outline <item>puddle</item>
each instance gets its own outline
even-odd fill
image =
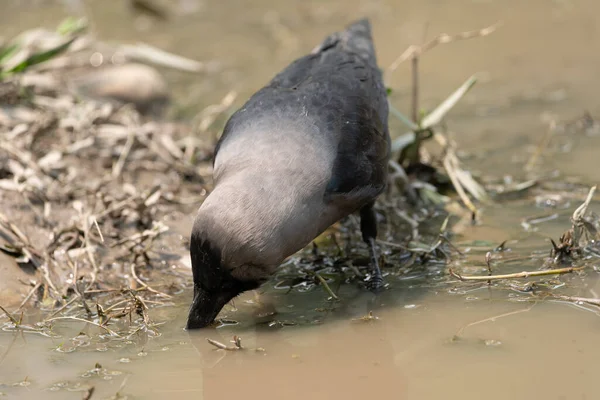
[[[362,399],[373,397],[404,399],[458,398],[463,399],[594,399],[600,392],[595,378],[600,322],[597,308],[558,301],[531,302],[528,294],[481,285],[458,284],[449,277],[445,266],[423,266],[389,279],[392,288],[377,298],[351,284],[340,287],[340,302],[330,303],[321,287],[301,290],[272,289],[273,281],[261,301],[277,310],[276,316],[261,315],[252,292],[236,300],[237,311],[227,313],[240,324],[188,334],[183,329],[191,293],[176,296],[175,307],[152,308],[149,316],[166,324],[157,327],[158,337],[141,333],[125,340],[89,341],[78,333],[98,328],[73,321],[56,326],[59,337],[50,338],[30,333],[0,332],[0,392],[7,398],[81,399],[90,386],[96,388],[91,398],[108,398],[118,393],[131,399],[163,399],[172,396],[187,399],[269,398],[278,399]],[[596,118],[600,113],[597,100],[600,34],[596,25],[600,5],[593,1],[510,1],[458,0],[450,2],[342,1],[253,1],[252,5],[236,1],[181,1],[176,4],[197,9],[142,30],[119,1],[88,2],[96,31],[105,39],[144,41],[198,60],[216,60],[224,65],[223,72],[197,76],[167,72],[179,106],[189,114],[218,101],[230,90],[238,90],[237,105],[295,57],[311,49],[325,35],[362,14],[371,17],[380,64],[386,67],[409,45],[441,32],[451,33],[480,28],[502,19],[503,27],[491,36],[438,47],[422,59],[422,107],[431,108],[476,71],[482,79],[447,118],[460,149],[472,155],[465,163],[483,176],[501,179],[505,174],[523,178],[523,167],[548,128],[548,118],[564,121],[579,117],[586,109]],[[570,214],[586,196],[585,186],[597,183],[600,177],[596,163],[600,136],[578,134],[559,136],[542,156],[540,172],[558,171],[551,182],[579,181],[583,189],[563,191],[569,203],[556,209],[538,206],[535,197],[543,192],[537,187],[521,198],[505,201],[483,209],[481,226],[468,227],[452,241],[467,255],[456,264],[470,274],[484,274],[484,253],[508,239],[511,255],[548,254],[550,236],[556,240],[569,225]],[[9,36],[33,25],[53,27],[67,14],[59,2],[11,2],[0,15],[1,35]],[[600,297],[600,279],[590,268],[584,275],[573,274],[560,277],[568,294],[584,297]],[[403,65],[387,81],[394,89],[391,99],[398,109],[408,110],[410,85],[408,65]],[[233,335],[241,336],[243,351],[216,350],[205,337],[228,344]],[[539,264],[527,261],[502,264],[501,274],[535,269]],[[534,225],[522,225],[527,216],[558,214]],[[356,321],[370,312],[377,319]],[[393,122],[394,132],[404,132]],[[590,208],[600,211],[597,201]]]

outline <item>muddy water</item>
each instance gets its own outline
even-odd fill
[[[378,297],[349,286],[340,288],[341,301],[331,305],[320,287],[304,293],[269,289],[259,305],[251,293],[241,297],[226,313],[242,323],[217,330],[188,333],[182,330],[190,293],[177,299],[178,306],[153,309],[152,319],[168,321],[157,338],[133,337],[129,342],[75,343],[70,339],[87,327],[72,322],[61,327],[59,338],[3,333],[0,337],[0,392],[11,398],[81,399],[85,387],[96,386],[93,398],[105,398],[119,393],[130,398],[159,399],[172,397],[196,399],[260,398],[275,399],[363,399],[369,397],[408,399],[538,399],[596,399],[600,394],[595,372],[600,353],[597,343],[600,326],[597,309],[559,302],[532,303],[525,294],[452,283],[444,266],[432,265],[389,278],[391,289]],[[87,2],[98,35],[107,39],[142,40],[193,58],[220,61],[224,70],[204,77],[167,72],[178,101],[183,108],[199,108],[220,100],[230,89],[239,90],[241,101],[293,58],[311,49],[326,33],[363,14],[371,17],[381,65],[388,66],[407,46],[439,33],[476,29],[502,19],[504,28],[487,38],[452,44],[432,51],[422,62],[422,106],[431,108],[472,73],[480,73],[480,82],[453,112],[448,122],[461,149],[471,154],[467,164],[484,177],[524,177],[523,166],[544,133],[549,119],[570,120],[586,110],[599,116],[598,83],[600,36],[597,25],[600,6],[596,1],[485,1],[316,1],[184,1],[171,3],[196,11],[176,13],[170,20],[143,31],[119,1]],[[467,256],[454,264],[470,273],[482,273],[484,252],[510,238],[511,254],[526,256],[548,251],[547,236],[557,238],[569,224],[568,216],[585,195],[583,190],[567,190],[571,200],[557,210],[538,208],[533,195],[487,207],[483,210],[481,226],[469,227],[453,240]],[[557,138],[542,158],[538,173],[555,173],[553,180],[594,184],[600,179],[597,159],[600,137],[575,134]],[[1,34],[9,35],[32,25],[54,26],[66,13],[65,8],[50,1],[7,1],[0,16]],[[584,275],[564,277],[565,293],[588,297],[600,296],[600,282],[592,269]],[[405,65],[389,77],[395,107],[407,110],[409,73]],[[227,343],[236,333],[247,351],[216,351],[205,341],[205,336]],[[528,216],[557,212],[559,217],[526,230],[521,223]],[[503,263],[502,272],[515,272],[539,266],[534,262]],[[269,326],[260,315],[261,308],[275,307],[279,324]],[[378,320],[361,321],[370,310]]]

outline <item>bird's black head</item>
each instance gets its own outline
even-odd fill
[[[244,281],[234,278],[227,266],[222,264],[221,250],[211,244],[210,240],[206,239],[195,226],[191,236],[190,249],[194,286],[194,297],[189,312],[186,329],[196,329],[205,327],[211,324],[225,305],[232,299],[241,293],[258,287],[261,283],[254,281]]]

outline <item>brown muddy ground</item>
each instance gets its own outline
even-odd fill
[[[359,399],[373,396],[404,399],[531,399],[594,399],[600,392],[595,376],[600,326],[597,306],[544,298],[539,292],[594,298],[600,297],[595,257],[588,258],[584,273],[507,281],[495,284],[459,283],[448,274],[448,266],[467,275],[486,275],[485,253],[508,239],[505,253],[494,253],[494,274],[539,270],[551,249],[548,237],[556,240],[570,225],[569,217],[599,178],[596,154],[600,145],[597,129],[554,129],[548,146],[530,172],[524,168],[554,120],[560,128],[588,111],[596,118],[600,113],[597,99],[600,34],[596,25],[600,6],[595,1],[382,1],[281,2],[191,1],[173,2],[169,19],[163,22],[134,17],[119,1],[87,2],[97,35],[104,40],[143,41],[194,59],[219,63],[219,67],[198,75],[164,69],[174,101],[170,116],[182,118],[165,129],[127,110],[113,109],[93,121],[93,135],[85,124],[56,137],[42,128],[41,144],[9,141],[39,159],[62,137],[74,143],[95,135],[96,144],[65,155],[47,171],[38,171],[45,198],[12,190],[0,190],[0,211],[26,235],[33,249],[47,249],[51,232],[73,226],[58,244],[80,268],[81,291],[94,279],[88,253],[79,251],[88,239],[97,246],[93,259],[115,272],[92,284],[96,292],[86,300],[94,315],[97,301],[104,311],[122,299],[128,300],[112,309],[111,331],[73,319],[56,319],[49,325],[28,327],[56,305],[41,292],[35,309],[26,308],[23,328],[15,329],[5,315],[0,316],[0,392],[11,398],[80,399],[94,386],[93,398],[220,398]],[[188,333],[182,330],[190,297],[186,242],[192,215],[205,193],[202,177],[209,177],[210,130],[194,147],[194,161],[164,151],[164,138],[180,145],[195,134],[188,121],[206,106],[220,102],[232,89],[238,93],[234,107],[299,54],[309,51],[324,35],[363,15],[371,17],[381,66],[386,67],[407,47],[442,32],[451,33],[480,28],[502,19],[503,27],[488,37],[446,45],[426,54],[421,63],[422,107],[432,108],[474,72],[481,80],[448,116],[447,124],[467,166],[489,185],[538,178],[538,185],[483,207],[478,226],[462,225],[450,239],[466,256],[452,252],[451,262],[410,263],[402,253],[386,247],[390,289],[377,298],[352,282],[338,286],[332,268],[324,270],[341,300],[331,303],[320,285],[302,284],[288,292],[285,286],[294,275],[288,264],[258,298],[248,292],[224,313],[239,324],[208,331]],[[68,12],[55,1],[9,1],[0,15],[1,36],[10,36],[30,27],[54,27]],[[408,114],[410,95],[408,63],[388,77],[394,106]],[[59,289],[72,287],[73,270],[62,252],[52,281]],[[105,182],[101,179],[111,174],[132,130],[138,133],[121,174]],[[240,335],[244,351],[217,350],[206,342],[206,336],[229,345],[233,335]],[[71,306],[53,317],[86,316],[84,306],[71,291],[64,294],[76,299]],[[351,258],[359,268],[365,251],[355,236],[343,234],[354,254]],[[300,265],[319,263],[327,266],[335,261],[334,253],[326,250],[322,259],[308,251]],[[423,220],[422,225],[432,243],[444,216]],[[170,230],[159,235],[133,236],[153,229],[151,221],[159,221]],[[133,239],[130,251],[116,255],[109,245]],[[538,295],[522,290],[527,282],[538,282]],[[408,232],[391,230],[388,241],[401,240]],[[69,116],[84,113],[68,105],[59,112]],[[106,242],[99,239],[91,216],[95,216]],[[32,286],[9,309],[14,312]],[[392,121],[395,135],[406,130]],[[119,288],[137,289],[124,295]],[[371,310],[375,318],[362,320]],[[53,207],[44,214],[46,201]],[[596,200],[590,210],[600,210]]]

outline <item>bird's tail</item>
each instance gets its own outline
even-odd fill
[[[326,49],[340,45],[346,50],[357,54],[366,60],[376,65],[377,64],[375,50],[373,43],[371,32],[371,24],[367,18],[363,18],[348,25],[345,30],[333,34],[326,38],[313,52],[314,53],[326,50]]]

